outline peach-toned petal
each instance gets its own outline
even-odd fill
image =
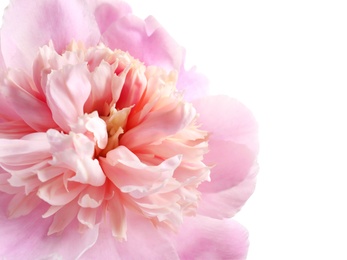
[[[38,48],[46,44],[52,40],[57,51],[61,52],[72,40],[81,41],[88,45],[94,45],[98,43],[100,38],[100,33],[96,22],[87,5],[81,0],[74,1],[56,0],[47,1],[43,0],[29,1],[23,0],[12,1],[4,15],[3,25],[1,29],[1,47],[2,53],[6,66],[16,68],[23,69],[30,74],[32,62],[38,51]]]
[[[99,164],[98,160],[93,159],[94,153],[94,142],[84,135],[80,134],[76,134],[72,132],[68,135],[62,134],[55,130],[49,130],[47,133],[49,143],[51,144],[52,161],[51,165],[75,172],[74,175],[67,180],[85,184],[89,184],[97,186],[103,185],[105,181],[105,176]]]
[[[148,166],[143,163],[127,148],[123,146],[119,146],[107,154],[106,160],[102,160],[102,166],[107,176],[122,192],[129,193],[133,196],[139,198],[147,195],[157,190],[164,185],[169,178],[171,178],[175,170],[179,165],[181,161],[181,156],[179,155],[166,160],[157,166]]]

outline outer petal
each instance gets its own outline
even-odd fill
[[[217,220],[200,216],[187,218],[177,236],[175,236],[176,247],[181,260],[196,259],[203,260],[218,259],[239,260],[246,259],[248,246],[248,233],[241,225],[234,221],[230,220]]]
[[[255,153],[258,153],[258,145],[257,124],[253,115],[243,104],[236,100],[227,96],[210,96],[193,101],[194,106],[200,114],[199,121],[202,125],[202,128],[212,133],[210,140],[218,140],[231,141],[235,143],[246,145],[249,149]]]
[[[121,242],[117,241],[112,235],[110,229],[104,226],[100,226],[100,232],[99,237],[95,245],[86,252],[80,259],[112,259],[116,260],[121,259],[137,259],[166,260],[172,260],[179,259],[171,240],[158,229],[153,226],[149,221],[135,215],[130,212],[127,212],[128,229],[127,232],[127,241]]]
[[[87,230],[85,233],[81,234],[77,232],[76,228],[67,228],[62,234],[47,236],[47,232],[50,225],[51,221],[47,219],[42,219],[41,215],[45,212],[45,207],[42,206],[26,216],[9,220],[6,216],[5,210],[6,206],[10,200],[10,196],[0,192],[0,224],[0,258],[9,260],[26,259],[65,259],[70,260],[78,258],[81,254],[94,244],[98,235],[98,228]]]
[[[177,89],[183,92],[184,96],[185,99],[189,101],[204,97],[208,94],[208,80],[204,75],[197,72],[195,67],[191,68],[190,70],[186,71],[183,65],[182,65],[178,76]]]
[[[147,65],[155,65],[170,70],[174,69],[179,70],[183,62],[184,54],[183,48],[177,44],[174,40],[159,24],[153,17],[149,17],[144,21],[137,17],[131,14],[124,15],[130,10],[126,10],[123,5],[112,5],[105,4],[99,6],[96,13],[96,18],[103,33],[102,34],[103,41],[111,48],[121,49],[128,52],[136,58],[142,61]],[[108,19],[101,19],[102,15],[105,15],[105,11],[100,10],[108,10],[107,13],[113,13],[118,14],[114,20]]]
[[[105,32],[111,24],[127,14],[131,13],[131,7],[126,3],[122,1],[114,0],[87,0],[89,6],[94,13],[97,22],[101,33]]]
[[[258,150],[257,126],[253,116],[242,104],[231,98],[224,96],[216,96],[214,97],[207,97],[193,102],[195,107],[200,114],[199,120],[203,128],[211,133],[209,144],[209,153],[206,154],[204,160],[205,164],[214,166],[211,170],[211,182],[202,184],[199,188],[202,193],[202,199],[198,209],[200,214],[218,218],[230,217],[236,213],[242,206],[253,192],[255,185],[255,178],[257,170],[256,157]]]
[[[0,100],[3,99],[6,103],[0,106],[0,107],[4,106],[0,113],[3,118],[9,118],[15,111],[29,126],[37,131],[46,131],[47,129],[56,127],[56,125],[52,118],[51,113],[46,103],[42,99],[44,98],[39,95],[33,82],[25,73],[19,71],[9,70],[5,79],[1,82],[0,95],[1,95]],[[17,119],[16,115],[10,119]],[[36,112],[40,110],[40,114]]]
[[[49,40],[52,40],[56,49],[61,52],[71,40],[82,41],[88,46],[98,44],[100,37],[100,33],[97,24],[88,7],[83,0],[70,1],[62,0],[49,0],[51,1],[40,0],[32,1],[22,0],[11,1],[10,7],[5,11],[3,26],[1,30],[1,47],[4,60],[7,67],[12,67],[24,69],[25,71],[30,72],[30,68],[40,46],[48,44]]]

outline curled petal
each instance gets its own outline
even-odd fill
[[[47,87],[46,92],[48,105],[51,109],[54,121],[67,133],[70,131],[72,125],[78,122],[78,117],[83,115],[84,113],[83,107],[89,96],[91,89],[91,85],[88,77],[89,73],[86,63],[74,66],[67,66],[60,70],[53,71],[48,77]]]
[[[85,184],[89,184],[97,186],[103,185],[106,179],[97,159],[93,159],[94,153],[94,142],[84,135],[82,134],[76,134],[72,132],[68,136],[52,129],[47,132],[48,139],[51,146],[51,150],[53,158],[51,164],[57,167],[61,167],[63,169],[68,169],[75,173],[74,176],[69,178],[68,180]]]
[[[107,158],[102,160],[102,166],[106,174],[111,181],[123,192],[132,194],[135,197],[141,197],[149,194],[163,186],[169,178],[171,178],[175,170],[181,162],[181,156],[176,156],[166,160],[157,166],[148,166],[140,161],[135,154],[134,154],[124,146],[120,146],[106,154]]]

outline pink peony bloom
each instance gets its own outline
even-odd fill
[[[157,22],[153,17],[142,20],[134,16],[126,3],[115,0],[39,0],[33,1],[13,0],[5,13],[1,32],[0,65],[0,258],[11,259],[244,259],[248,253],[247,231],[230,218],[238,211],[253,192],[257,169],[256,158],[258,151],[256,123],[252,115],[242,104],[226,96],[208,96],[205,79],[193,70],[184,70],[184,51]]]

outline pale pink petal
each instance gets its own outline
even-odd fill
[[[149,194],[163,186],[168,179],[171,178],[175,170],[179,165],[181,161],[181,156],[178,155],[162,162],[160,165],[154,166],[149,166],[141,162],[130,150],[123,146],[120,146],[108,153],[106,159],[101,159],[101,164],[108,178],[124,193],[129,193],[133,196],[139,198]]]
[[[49,151],[50,147],[46,137],[46,133],[37,133],[31,134],[25,136],[21,139],[13,139],[15,140],[7,139],[0,139],[0,147],[6,147],[6,149],[0,149],[0,164],[17,165],[23,166],[41,162],[46,159],[50,157]]]
[[[3,25],[1,31],[1,49],[4,60],[7,67],[13,67],[23,69],[27,72],[31,72],[31,66],[40,46],[47,44],[51,39],[59,53],[73,40],[84,42],[88,46],[97,44],[100,39],[100,34],[99,29],[94,17],[90,12],[89,7],[81,0],[74,1],[56,0],[47,1],[43,0],[30,1],[24,0],[17,0],[10,3],[9,8],[5,11]]]
[[[135,149],[142,146],[146,144],[151,144],[152,142],[161,140],[163,138],[167,137],[176,133],[188,126],[192,121],[196,115],[194,108],[190,104],[181,102],[177,104],[168,103],[166,106],[159,109],[148,114],[140,124],[133,128],[127,131],[121,138],[120,143],[130,149]]]
[[[110,229],[104,224],[101,225],[98,239],[95,245],[84,254],[81,258],[81,260],[96,259],[112,259],[116,260],[123,259],[140,259],[163,260],[161,259],[175,260],[179,259],[175,248],[173,247],[172,242],[160,229],[155,228],[152,223],[132,213],[127,212],[128,229],[127,232],[127,241],[120,242],[114,239]]]
[[[98,24],[101,33],[105,32],[111,24],[121,18],[121,17],[131,13],[131,9],[129,5],[126,3],[122,1],[114,0],[103,1],[97,0],[88,0],[89,5],[94,11],[95,18]]]
[[[202,125],[202,127],[210,132],[209,151],[204,158],[205,164],[212,166],[211,173],[211,182],[205,182],[199,188],[202,193],[202,198],[198,209],[198,213],[216,218],[231,217],[242,207],[254,190],[257,168],[256,157],[258,150],[257,125],[252,114],[240,103],[231,98],[224,96],[217,96],[215,97],[207,97],[193,102],[200,116],[199,121]],[[211,106],[219,109],[209,109]]]
[[[258,171],[258,166],[254,165],[250,170],[249,168],[248,175],[240,182],[234,186],[232,185],[227,189],[211,193],[203,192],[201,198],[201,203],[199,204],[198,211],[199,214],[219,219],[227,217],[231,217],[237,213],[240,210],[247,200],[252,194],[255,188],[256,180],[256,175]]]
[[[33,132],[33,129],[27,125],[24,121],[18,120],[20,121],[1,122],[0,125],[0,138],[7,139],[19,139],[25,135],[26,135]]]
[[[91,85],[89,79],[89,72],[86,63],[74,66],[67,66],[61,70],[53,71],[48,77],[47,87],[46,88],[47,102],[52,112],[53,118],[58,125],[67,133],[70,131],[72,125],[76,124],[78,120],[78,117],[84,115],[84,105],[89,96],[91,89]]]
[[[33,129],[37,131],[45,131],[50,128],[55,128],[56,126],[55,122],[53,121],[51,112],[41,96],[38,92],[32,80],[27,76],[23,72],[19,71],[10,70],[7,74],[1,86],[0,91],[1,96],[6,99],[7,106],[4,110],[0,112],[1,114],[5,114],[8,112],[13,113],[13,111],[25,122]],[[6,114],[5,118],[9,116]],[[38,110],[41,113],[37,113]],[[17,119],[17,116],[13,117]]]
[[[192,102],[198,113],[200,114],[199,121],[202,125],[202,129],[206,130],[212,133],[210,137],[211,140],[218,140],[231,141],[235,143],[246,145],[249,149],[255,153],[258,153],[258,134],[257,124],[254,117],[248,108],[238,101],[228,96],[208,96],[203,98],[195,100]]]
[[[200,260],[222,259],[235,260],[242,260],[246,259],[248,247],[248,232],[239,224],[232,220],[217,220],[206,217],[199,216],[195,217],[186,218],[178,234],[174,237],[178,253],[181,260],[199,259]]]
[[[136,58],[142,61],[147,65],[155,65],[163,68],[169,71],[173,69],[179,70],[183,61],[184,50],[174,40],[162,27],[157,27],[158,23],[154,22],[154,18],[149,19],[144,21],[134,15],[128,14],[113,22],[103,34],[102,33],[103,40],[111,49],[114,48],[121,49],[128,52]],[[154,31],[153,28],[157,28]]]
[[[72,132],[68,135],[60,133],[56,130],[51,129],[47,133],[48,140],[51,146],[52,160],[51,165],[62,168],[62,171],[69,169],[71,171],[75,174],[67,180],[96,186],[102,186],[105,182],[105,176],[99,164],[98,160],[93,158],[94,154],[94,142],[84,135],[82,134],[76,134]]]
[[[197,72],[195,67],[192,68],[187,71],[185,69],[183,65],[182,66],[178,75],[177,89],[183,92],[183,93],[185,100],[190,101],[201,98],[207,96],[208,92],[208,86],[209,84],[208,79],[204,75]]]
[[[11,198],[10,196],[0,192],[0,205],[4,205],[0,209],[0,258],[12,260],[13,259],[76,259],[95,243],[98,235],[98,231],[97,227],[87,230],[82,234],[78,232],[76,227],[73,226],[64,230],[63,234],[54,234],[50,236],[47,236],[48,228],[51,223],[51,219],[42,219],[41,215],[44,213],[46,206],[41,206],[27,216],[17,218],[9,220],[6,215],[5,209]]]

